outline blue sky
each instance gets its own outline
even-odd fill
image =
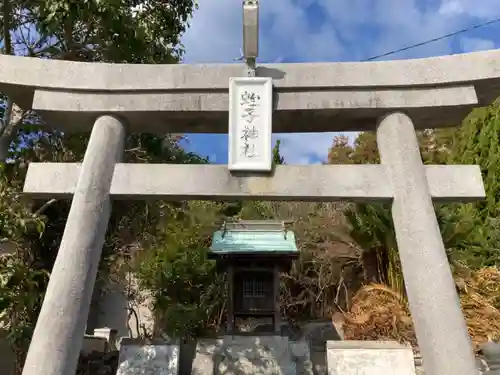
[[[260,63],[276,63],[357,61],[456,31],[500,17],[500,0],[260,0]],[[183,37],[183,43],[186,49],[185,63],[231,63],[236,58],[240,57],[241,37],[242,0],[200,0],[199,9],[194,13],[190,27]],[[500,22],[458,36],[390,56],[385,59],[401,59],[425,57],[500,48]],[[313,164],[325,160],[335,133],[313,133],[309,134],[279,134],[273,138],[282,140],[282,153],[288,164]],[[185,148],[209,157],[212,162],[227,163],[227,135],[190,134]]]

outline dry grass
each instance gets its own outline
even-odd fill
[[[417,345],[411,318],[407,305],[400,295],[383,285],[377,284],[371,284],[360,289],[353,299],[350,311],[345,315],[344,334],[346,340],[394,340],[403,343],[409,342],[413,345]]]
[[[482,269],[471,274],[469,278],[458,277],[457,280],[460,290],[461,304],[467,321],[469,332],[475,345],[491,340],[500,340],[500,271],[495,267],[491,267]]]
[[[411,343],[414,347],[417,344],[410,313],[406,302],[395,292],[383,285],[369,285],[360,289],[353,299],[350,311],[345,316],[344,329],[345,339],[356,340],[393,340],[403,343]],[[475,272],[468,272],[467,276],[461,275],[456,277],[457,286],[460,291],[460,298],[463,311],[473,343],[476,349],[480,343],[490,340],[500,339],[500,271],[496,268],[485,268]]]

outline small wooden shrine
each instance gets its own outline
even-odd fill
[[[227,333],[235,333],[235,318],[247,318],[251,317],[272,318],[275,333],[280,331],[280,317],[279,274],[289,270],[292,260],[298,257],[299,252],[297,248],[294,233],[286,228],[286,221],[235,221],[233,222],[224,222],[218,230],[214,232],[210,252],[210,258],[216,259],[218,268],[227,273],[229,302],[227,321]]]

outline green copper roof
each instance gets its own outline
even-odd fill
[[[212,240],[211,252],[215,254],[255,253],[297,253],[298,251],[295,240],[295,236],[293,232],[285,229],[283,224],[279,222],[249,221],[225,224],[221,229],[214,232]]]

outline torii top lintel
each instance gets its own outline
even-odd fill
[[[458,55],[408,60],[375,62],[274,64],[258,65],[255,75],[272,77],[276,97],[274,101],[273,132],[356,131],[374,129],[377,118],[390,111],[402,110],[409,114],[417,129],[455,125],[459,124],[473,107],[488,104],[500,94],[500,49]],[[87,131],[91,128],[97,115],[101,113],[116,113],[129,122],[130,131],[227,133],[229,77],[246,76],[246,64],[170,65],[142,65],[70,62],[0,55],[0,91],[13,97],[20,106],[35,109],[50,125],[57,126],[67,132]]]

